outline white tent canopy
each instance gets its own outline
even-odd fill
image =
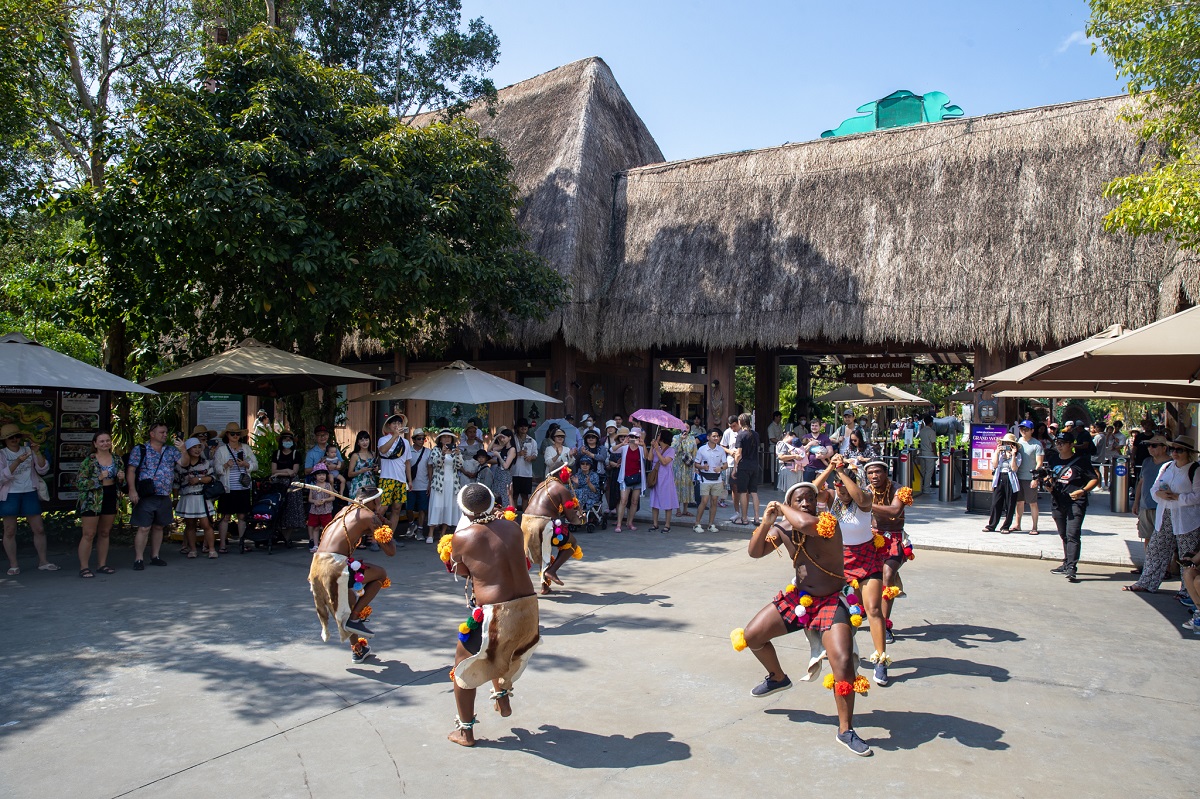
[[[0,384],[17,387],[37,387],[69,390],[106,391],[153,394],[157,392],[43,346],[19,333],[10,333],[0,338]]]
[[[519,400],[561,403],[562,401],[483,371],[461,360],[457,360],[430,373],[351,400],[356,402],[389,400],[412,399],[478,404]]]

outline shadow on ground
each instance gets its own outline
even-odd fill
[[[911,750],[938,739],[954,740],[966,747],[996,751],[1009,749],[1009,744],[1001,740],[1005,731],[990,725],[954,716],[916,711],[896,711],[876,709],[864,714],[855,714],[854,727],[872,748],[888,751]],[[836,715],[827,715],[804,709],[794,710],[777,708],[764,711],[770,715],[785,715],[791,722],[824,724],[836,733],[837,721]],[[882,730],[886,737],[873,736],[871,730]]]
[[[961,649],[972,649],[987,644],[1020,642],[1025,640],[1022,636],[1009,630],[968,624],[927,624],[901,629],[897,627],[896,632],[897,638],[921,642],[946,641]]]
[[[493,741],[479,740],[478,746],[526,752],[557,764],[576,769],[597,768],[623,769],[644,766],[650,766],[685,760],[692,756],[689,744],[675,740],[671,732],[645,732],[629,737],[617,734],[606,736],[543,724],[537,733],[514,727],[513,734]]]

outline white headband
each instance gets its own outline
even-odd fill
[[[461,487],[456,498],[456,502],[462,513],[473,520],[491,511],[495,504],[495,497],[490,488],[482,484],[470,484],[470,483]],[[463,492],[471,485],[480,485],[487,491],[491,501],[486,509],[478,513],[473,513],[467,509],[463,501]]]
[[[792,485],[785,494],[784,499],[784,504],[789,505],[794,492],[801,488],[811,488],[815,493],[819,493],[817,487],[812,482],[799,482]]]

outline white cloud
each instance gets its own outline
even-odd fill
[[[1081,30],[1077,30],[1068,35],[1057,48],[1056,52],[1060,54],[1064,53],[1074,45],[1091,46],[1094,42]]]

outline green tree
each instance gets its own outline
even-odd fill
[[[494,332],[509,318],[540,318],[564,297],[563,279],[526,249],[514,217],[516,199],[507,159],[500,145],[479,137],[468,121],[414,128],[400,124],[380,105],[370,79],[351,71],[323,66],[282,33],[258,26],[234,45],[208,48],[193,87],[171,84],[149,88],[134,113],[137,137],[103,186],[74,192],[66,205],[81,212],[92,234],[92,256],[79,275],[82,294],[98,326],[124,324],[137,341],[130,353],[145,367],[168,353],[198,358],[247,335],[336,364],[349,333],[380,340],[386,347],[442,347],[463,325]],[[476,301],[486,285],[488,302]]]
[[[1105,227],[1137,235],[1159,234],[1188,250],[1200,245],[1200,151],[1196,150],[1200,130],[1200,94],[1195,90],[1200,81],[1200,3],[1159,0],[1091,0],[1091,15],[1086,33],[1096,41],[1093,50],[1102,49],[1112,60],[1119,76],[1126,79],[1128,91],[1137,98],[1135,107],[1127,115],[1144,141],[1151,143],[1143,172],[1114,180],[1106,187],[1105,194],[1121,201],[1105,218]]]

